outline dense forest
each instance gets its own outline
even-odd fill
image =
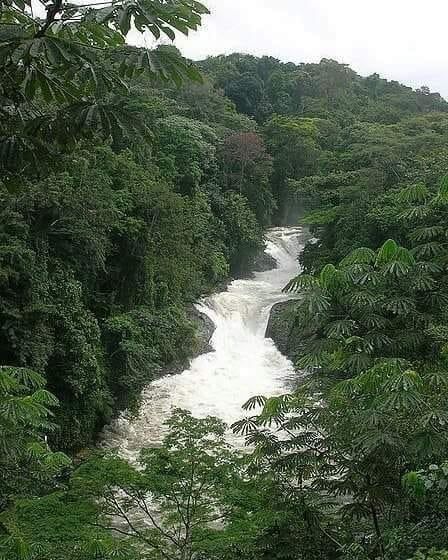
[[[152,50],[126,44],[129,30],[169,39],[196,30],[208,9],[194,0],[131,0],[78,6],[61,0],[43,1],[40,16],[27,0],[0,1],[0,557],[9,560],[193,560],[318,560],[443,560],[448,558],[448,235],[448,102],[423,85],[418,91],[375,74],[365,78],[335,60],[298,64],[240,54],[209,58],[193,66],[174,46],[162,45]],[[169,421],[163,446],[143,449],[137,467],[112,452],[94,450],[101,428],[124,409],[138,409],[140,391],[174,362],[185,363],[199,345],[193,303],[234,277],[247,274],[263,247],[266,227],[299,223],[309,228],[312,237],[299,257],[303,271],[284,288],[299,296],[288,308],[288,353],[297,368],[298,390],[280,397],[256,396],[244,405],[249,414],[230,428],[247,439],[247,453],[230,448],[225,437],[228,428],[218,418],[195,419],[188,411],[176,410]]]

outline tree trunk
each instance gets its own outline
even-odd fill
[[[370,502],[370,507],[372,515],[373,523],[375,530],[376,535],[377,537],[378,545],[381,557],[382,558],[384,558],[385,554],[384,545],[381,531],[378,518],[377,512],[373,503],[374,502]]]

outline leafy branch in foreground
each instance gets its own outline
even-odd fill
[[[35,372],[24,368],[0,367],[0,466],[1,470],[0,487],[0,510],[4,509],[11,499],[29,492],[39,492],[51,485],[54,477],[65,467],[69,465],[69,460],[63,453],[52,453],[47,446],[46,436],[57,427],[51,422],[52,410],[58,403],[57,399],[45,389],[45,379]]]
[[[316,495],[333,500],[333,512],[347,524],[347,531],[354,530],[359,520],[370,520],[376,537],[370,542],[363,545],[370,558],[385,557],[384,525],[408,504],[401,480],[409,465],[417,465],[443,457],[448,443],[447,416],[445,411],[443,393],[431,374],[415,372],[404,360],[391,359],[383,362],[349,380],[337,383],[323,396],[309,396],[309,387],[302,388],[295,394],[266,399],[262,411],[257,415],[234,424],[233,431],[245,435],[247,443],[253,447],[253,468],[269,472],[297,499]],[[245,405],[249,410],[254,402],[263,402],[259,396]],[[341,533],[339,539],[343,542],[345,538]]]
[[[194,557],[205,543],[219,535],[219,524],[225,517],[224,496],[233,487],[238,471],[238,457],[224,441],[225,425],[216,418],[196,419],[188,412],[177,409],[167,422],[168,433],[162,446],[141,450],[138,469],[112,454],[91,460],[78,470],[72,480],[73,489],[85,500],[98,500],[99,510],[95,524],[99,527],[125,537],[154,558],[177,559],[189,560]]]
[[[39,6],[31,5],[31,0],[2,1],[0,9],[0,165],[6,171],[14,173],[37,169],[37,163],[43,154],[51,154],[57,146],[67,146],[83,135],[95,132],[107,138],[133,127],[138,121],[120,96],[127,92],[129,80],[143,72],[156,80],[173,81],[178,85],[185,79],[200,81],[201,77],[196,68],[182,57],[174,47],[162,45],[154,49],[132,47],[125,44],[127,35],[133,28],[141,33],[149,31],[156,41],[164,36],[173,41],[177,32],[187,34],[201,25],[201,17],[209,11],[201,3],[191,0],[138,0],[75,4],[61,0],[39,2]],[[41,19],[33,14],[46,11],[46,17]]]

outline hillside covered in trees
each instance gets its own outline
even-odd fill
[[[296,64],[239,54],[209,58],[194,66],[169,45],[150,50],[126,45],[129,28],[169,38],[197,29],[207,8],[192,0],[115,2],[110,6],[76,6],[63,1],[45,2],[46,17],[36,18],[28,1],[14,0],[0,3],[0,558],[11,560],[107,560],[111,559],[218,560],[248,559],[442,560],[448,557],[448,444],[446,398],[448,393],[448,246],[448,102],[422,85],[418,91],[375,74],[366,78],[332,59],[313,64]],[[295,393],[281,397],[255,396],[245,408],[263,410],[235,424],[232,430],[247,437],[248,453],[242,454],[226,445],[224,424],[216,418],[195,419],[186,411],[174,411],[163,446],[142,451],[138,469],[113,453],[88,452],[103,426],[125,408],[137,408],[141,391],[171,363],[187,361],[199,344],[191,306],[200,296],[212,292],[232,277],[248,273],[262,248],[264,231],[271,225],[293,225],[306,223],[313,236],[300,257],[304,271],[285,288],[300,295],[288,308],[290,358],[307,379]]]

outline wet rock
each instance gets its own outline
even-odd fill
[[[216,328],[212,320],[206,315],[193,307],[188,314],[190,319],[196,327],[196,335],[197,343],[192,356],[192,359],[202,354],[213,350],[210,344],[210,342]]]
[[[262,272],[271,270],[276,269],[278,265],[276,260],[272,256],[267,253],[263,251],[254,257],[250,265],[250,269],[254,272]]]
[[[289,301],[281,302],[274,305],[271,309],[265,335],[265,337],[270,338],[273,340],[279,350],[286,356],[291,357],[291,352],[293,340],[292,339],[294,328],[294,324],[296,301],[291,300]]]
[[[240,269],[235,273],[236,278],[243,279],[248,279],[253,278],[255,272],[263,272],[275,269],[278,267],[278,263],[272,256],[265,252],[263,248],[260,252],[248,259]]]

